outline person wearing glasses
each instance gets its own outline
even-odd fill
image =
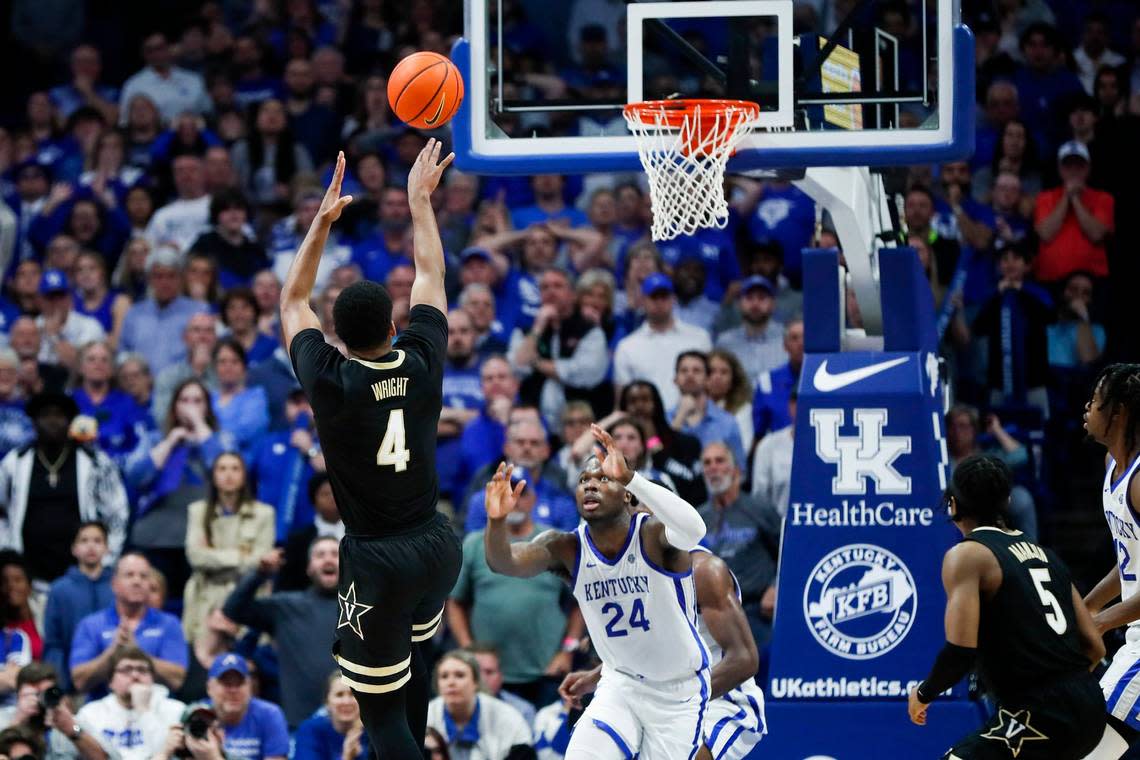
[[[114,752],[120,760],[144,760],[155,756],[162,748],[171,725],[178,723],[185,707],[184,703],[170,697],[167,687],[155,682],[154,664],[150,656],[136,646],[119,647],[111,658],[110,692],[106,697],[85,704],[76,715],[79,721],[90,730],[109,753]]]

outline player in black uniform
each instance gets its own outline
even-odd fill
[[[997,702],[997,713],[980,729],[964,738],[944,757],[948,760],[1008,760],[1062,760],[1082,758],[1099,743],[1105,724],[1105,709],[1100,687],[1089,671],[1105,654],[1104,644],[1064,565],[1052,552],[1028,540],[1021,532],[1006,529],[1005,513],[1012,488],[1008,468],[997,458],[973,455],[958,465],[945,497],[949,514],[966,539],[946,552],[941,573],[948,598],[945,619],[947,642],[928,677],[909,695],[909,711],[912,722],[924,726],[930,701],[964,677],[977,660],[981,677]]]
[[[339,195],[346,162],[342,152],[320,209],[290,269],[281,297],[281,323],[296,373],[310,401],[336,501],[347,531],[340,547],[339,616],[334,652],[345,682],[354,690],[373,751],[385,760],[422,758],[430,680],[417,642],[429,640],[441,624],[445,599],[456,581],[461,563],[462,549],[447,520],[436,509],[439,492],[435,462],[436,432],[442,401],[442,379],[448,335],[442,246],[429,197],[454,155],[440,160],[440,143],[430,139],[409,173],[408,188],[413,221],[415,269],[409,327],[396,337],[390,296],[382,286],[366,280],[349,286],[338,296],[333,309],[335,332],[347,348],[348,358],[325,342],[309,300],[319,261],[331,227],[352,197]]]

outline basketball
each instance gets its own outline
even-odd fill
[[[453,117],[463,99],[464,87],[459,71],[449,59],[437,53],[421,51],[410,55],[400,61],[390,75],[387,87],[388,99],[393,112],[400,120],[415,128],[430,129],[444,125]]]

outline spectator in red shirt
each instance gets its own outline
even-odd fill
[[[1056,283],[1076,271],[1084,269],[1100,279],[1109,275],[1105,243],[1114,230],[1114,199],[1110,194],[1090,188],[1086,184],[1092,166],[1087,146],[1074,140],[1064,143],[1058,151],[1058,163],[1062,186],[1044,191],[1038,195],[1034,215],[1035,229],[1041,241],[1036,267],[1037,279],[1047,283]]]

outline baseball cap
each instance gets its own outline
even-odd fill
[[[666,275],[660,272],[651,274],[643,281],[641,289],[643,295],[649,296],[661,291],[665,291],[671,294],[675,291],[671,279]]]
[[[215,658],[209,670],[209,678],[214,679],[218,678],[228,672],[236,672],[245,677],[249,677],[249,670],[245,659],[240,655],[233,653],[223,653]]]
[[[55,269],[48,269],[42,274],[39,286],[39,293],[44,295],[57,292],[70,290],[69,288],[66,277],[62,271]]]
[[[1089,152],[1086,146],[1082,143],[1076,140],[1072,140],[1065,143],[1059,148],[1057,157],[1058,163],[1062,162],[1071,157],[1078,157],[1087,162],[1091,161]]]
[[[478,246],[471,246],[464,249],[460,252],[460,259],[461,263],[465,263],[473,258],[480,258],[488,262],[492,262],[492,254],[486,248]]]
[[[755,288],[761,288],[767,291],[771,295],[775,295],[776,289],[769,279],[761,275],[752,275],[743,281],[741,286],[740,293],[742,295]]]

